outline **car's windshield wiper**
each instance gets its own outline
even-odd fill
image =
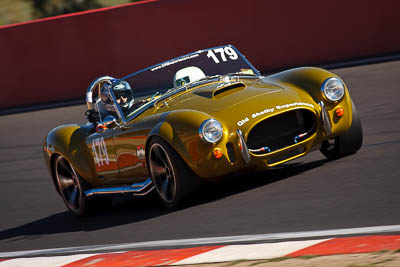
[[[207,76],[203,77],[198,80],[193,82],[194,83],[206,80],[212,80],[220,77],[222,75],[215,75],[211,76]]]
[[[254,78],[252,77],[260,77],[257,74],[253,73],[236,72],[235,72],[233,73],[226,74],[226,76],[239,76],[246,77],[246,76]]]
[[[157,91],[158,92],[154,93],[149,101],[153,101],[151,100],[155,99],[156,96],[163,95],[161,93]]]
[[[221,76],[222,75],[215,75],[211,76],[206,76],[200,79],[188,84],[186,84],[184,85],[188,87],[186,88],[192,88],[190,87],[198,86],[198,85],[210,82],[218,81]]]

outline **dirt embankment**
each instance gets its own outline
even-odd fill
[[[400,249],[396,251],[383,251],[372,253],[342,255],[324,256],[305,256],[297,258],[279,258],[267,260],[248,261],[242,260],[229,262],[208,264],[185,265],[189,267],[227,267],[231,266],[238,267],[250,267],[254,266],[259,267],[318,267],[320,266],[327,267],[400,267]]]

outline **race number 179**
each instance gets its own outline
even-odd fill
[[[218,64],[218,63],[222,62],[219,60],[221,59],[223,63],[229,59],[233,60],[237,60],[238,59],[238,55],[233,48],[229,47],[221,47],[219,48],[218,48],[211,50],[208,51],[207,56],[208,58],[212,58],[214,62]]]

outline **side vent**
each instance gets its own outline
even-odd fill
[[[226,96],[237,92],[242,90],[246,87],[244,83],[238,82],[239,83],[230,84],[226,86],[218,88],[213,92],[213,98],[215,99],[219,99]]]

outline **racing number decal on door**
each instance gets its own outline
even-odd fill
[[[208,51],[207,56],[209,58],[211,57],[214,61],[216,64],[220,63],[220,61],[217,56],[216,54],[219,54],[219,56],[223,62],[227,61],[227,59],[226,54],[230,60],[236,60],[238,59],[238,55],[233,48],[229,47],[223,47],[219,48],[218,48],[211,50]]]
[[[101,138],[97,138],[93,139],[92,146],[93,155],[95,160],[95,163],[100,167],[104,165],[104,164],[109,165],[109,159],[107,150],[105,142],[103,137],[99,137]]]
[[[144,160],[145,158],[145,146],[143,145],[139,145],[141,146],[137,146],[136,150],[137,158],[140,160]]]

